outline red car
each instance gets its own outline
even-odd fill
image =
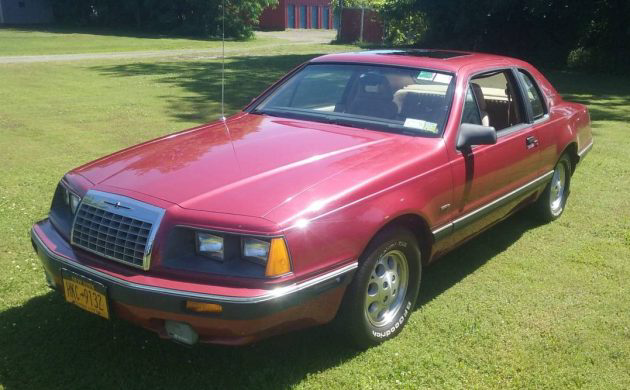
[[[371,346],[398,335],[413,311],[420,284],[422,267],[529,203],[545,222],[558,218],[565,208],[573,171],[593,145],[587,107],[564,101],[542,74],[526,62],[501,56],[436,50],[388,50],[320,56],[299,67],[264,92],[241,112],[230,118],[134,146],[82,166],[66,174],[57,187],[48,218],[32,227],[32,243],[44,266],[47,282],[71,303],[105,318],[120,317],[182,343],[243,344],[293,329],[335,321],[360,346]]]

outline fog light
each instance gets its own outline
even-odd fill
[[[166,320],[165,323],[165,329],[169,337],[176,341],[189,345],[195,344],[198,340],[198,335],[196,331],[188,324],[174,321]]]

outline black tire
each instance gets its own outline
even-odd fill
[[[359,267],[346,292],[336,320],[337,326],[355,346],[363,349],[371,347],[394,337],[402,330],[415,306],[421,279],[421,254],[417,240],[410,231],[401,227],[390,227],[379,233],[371,242],[359,260]],[[407,285],[402,294],[404,280],[403,262],[406,262],[407,272]],[[376,294],[371,295],[368,287],[372,288],[377,283],[379,298],[375,298]],[[380,277],[377,273],[377,265],[384,272]],[[389,304],[392,310],[379,309]],[[379,313],[369,309],[377,305]],[[399,284],[395,284],[395,276],[399,275]],[[386,313],[379,322],[380,313]],[[388,287],[385,280],[392,280]],[[384,296],[382,304],[380,296]],[[392,261],[396,264],[391,267]]]
[[[554,169],[554,175],[534,205],[534,210],[541,221],[547,223],[555,220],[561,216],[564,211],[570,191],[570,186],[572,170],[572,164],[568,155],[564,154],[559,160]],[[558,197],[558,177],[562,170],[564,173],[564,183],[561,189],[562,192],[560,197]]]

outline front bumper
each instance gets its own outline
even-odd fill
[[[334,270],[300,282],[271,290],[234,288],[234,294],[229,294],[230,288],[215,286],[202,286],[204,291],[183,290],[138,282],[150,279],[139,275],[120,275],[88,265],[57,231],[47,219],[33,226],[31,233],[33,245],[44,267],[48,284],[62,293],[62,269],[86,277],[105,286],[113,315],[154,331],[164,337],[168,337],[165,327],[165,321],[176,321],[190,325],[199,336],[199,341],[223,344],[244,344],[290,330],[328,322],[334,318],[346,288],[357,266],[357,262],[350,262]],[[184,306],[187,300],[221,304],[222,313],[196,313],[188,311]]]

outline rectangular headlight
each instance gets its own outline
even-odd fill
[[[206,256],[221,260],[223,260],[224,248],[224,242],[223,237],[207,233],[200,232],[196,232],[196,237],[197,249],[198,253]]]
[[[269,254],[270,244],[269,242],[253,238],[248,237],[242,239],[243,252],[243,256],[264,265],[267,263],[268,256]]]

